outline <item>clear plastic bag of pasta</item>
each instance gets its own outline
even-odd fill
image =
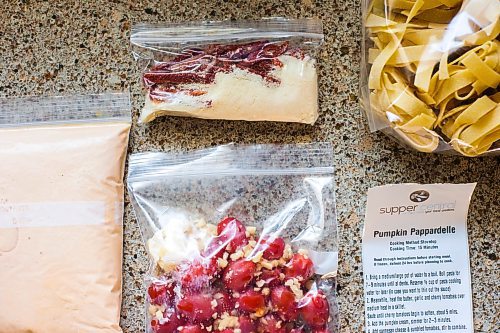
[[[363,107],[367,114],[372,131],[381,130],[419,151],[428,152],[455,151],[466,156],[475,156],[500,153],[500,94],[498,88],[500,81],[500,0],[363,0],[363,20],[365,36],[363,44],[363,53],[361,86]]]
[[[287,333],[338,332],[338,312],[335,293],[337,264],[337,226],[335,216],[332,145],[327,144],[281,146],[271,145],[243,146],[228,145],[184,154],[160,153],[132,154],[129,165],[128,186],[132,201],[152,263],[147,282],[147,333],[204,333],[208,332],[273,333]]]

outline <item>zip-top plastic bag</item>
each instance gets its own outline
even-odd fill
[[[108,93],[104,94],[0,99],[0,333],[30,333],[122,333],[119,323],[121,306],[124,181],[125,164],[131,120],[130,98],[128,93]]]
[[[140,122],[148,122],[162,115],[186,116],[209,119],[298,122],[313,124],[318,116],[318,87],[315,54],[323,39],[322,22],[314,19],[292,19],[275,18],[255,21],[234,21],[140,24],[133,26],[130,38],[135,59],[139,61],[144,85],[147,92]]]
[[[365,36],[364,40],[361,83],[363,107],[366,111],[372,131],[382,130],[418,151],[433,152],[452,150],[466,156],[475,156],[500,152],[500,94],[498,90],[500,79],[500,0],[364,0],[363,5]]]
[[[338,252],[333,173],[333,150],[330,144],[308,144],[304,145],[266,145],[244,146],[227,145],[189,153],[148,153],[132,154],[129,164],[128,188],[152,263],[147,282],[147,333],[186,332],[238,332],[242,333],[307,332],[338,332],[338,312],[335,293]]]

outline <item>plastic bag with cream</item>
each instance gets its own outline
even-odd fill
[[[186,153],[144,153],[132,155],[129,163],[128,186],[132,201],[152,262],[150,274],[147,278],[147,332],[184,332],[181,328],[194,332],[214,332],[227,330],[231,332],[279,332],[296,328],[302,332],[338,332],[338,315],[335,292],[337,265],[337,227],[335,213],[332,148],[330,144],[307,144],[303,145],[264,145],[246,146],[228,145]]]
[[[139,120],[146,123],[162,115],[186,116],[209,119],[297,122],[313,124],[318,116],[318,87],[315,54],[323,40],[322,21],[311,19],[292,20],[277,18],[254,21],[197,22],[158,24],[137,24],[132,28],[131,41],[134,57],[139,61],[144,85],[147,90],[145,104]]]
[[[73,332],[88,333],[122,333],[119,325],[121,300],[122,254],[123,176],[131,120],[128,94],[117,94],[13,99],[0,100],[0,332],[63,333]]]
[[[367,114],[372,131],[381,130],[418,151],[428,152],[455,151],[466,156],[500,153],[500,94],[498,90],[500,82],[500,0],[363,0],[365,35],[361,76],[362,104]]]

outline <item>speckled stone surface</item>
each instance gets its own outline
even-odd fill
[[[475,332],[498,332],[500,318],[498,283],[500,277],[498,260],[499,244],[498,240],[500,177],[500,161],[494,158],[469,159],[457,156],[427,155],[406,150],[382,134],[369,134],[357,100],[361,33],[359,0],[301,1],[142,1],[138,0],[28,1],[2,0],[0,4],[0,96],[16,96],[46,94],[63,94],[129,89],[133,92],[134,121],[143,102],[138,72],[129,51],[128,38],[131,24],[141,21],[175,21],[203,19],[252,18],[275,16],[296,17],[318,17],[325,21],[326,42],[319,57],[321,114],[316,126],[289,124],[230,122],[165,117],[147,126],[133,126],[129,151],[175,151],[205,147],[229,142],[256,143],[330,141],[335,144],[338,218],[340,227],[339,300],[341,311],[341,332],[363,332],[364,326],[361,251],[361,235],[367,188],[380,184],[410,182],[434,183],[439,182],[478,182],[469,213],[469,234],[474,303]],[[128,203],[125,222],[124,267],[122,326],[127,333],[144,331],[143,276],[148,267],[140,233]]]

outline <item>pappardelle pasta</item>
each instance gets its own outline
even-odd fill
[[[477,156],[487,152],[500,149],[497,145],[500,138],[500,95],[498,88],[500,81],[500,43],[498,39],[500,31],[500,0],[374,0],[369,5],[364,24],[367,30],[370,45],[367,49],[366,55],[370,68],[365,81],[369,92],[370,111],[393,129],[397,136],[419,151],[430,152],[441,150],[443,138],[446,142],[445,147],[451,147],[465,156]]]

